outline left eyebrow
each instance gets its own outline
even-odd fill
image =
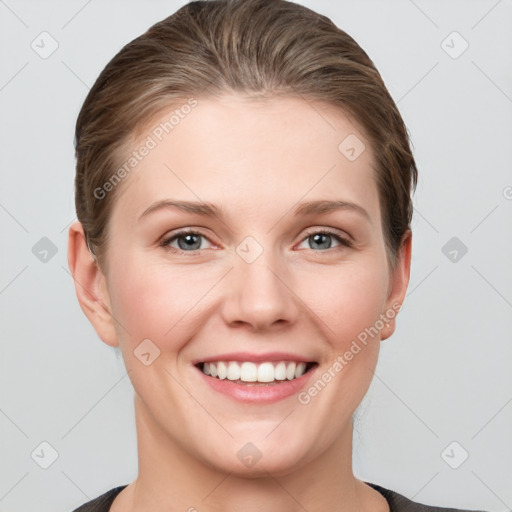
[[[361,206],[355,203],[347,201],[333,201],[322,200],[318,201],[312,201],[300,204],[294,211],[294,216],[303,215],[321,214],[339,210],[351,210],[362,215],[371,225],[372,223],[371,218],[367,211]]]

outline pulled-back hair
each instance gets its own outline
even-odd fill
[[[192,97],[205,98],[234,92],[256,97],[297,96],[310,101],[320,101],[340,108],[363,132],[373,149],[375,177],[379,194],[383,233],[390,261],[394,265],[402,237],[409,228],[412,216],[411,194],[416,185],[417,171],[404,122],[378,71],[364,50],[346,33],[338,28],[327,18],[303,6],[284,0],[209,0],[191,2],[123,47],[105,67],[89,92],[78,116],[75,135],[76,161],[75,201],[78,220],[82,223],[89,248],[102,267],[108,237],[108,223],[115,199],[122,185],[114,187],[107,193],[98,193],[117,171],[126,157],[126,150],[146,123],[164,109],[186,103]]]

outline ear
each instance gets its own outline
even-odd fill
[[[93,326],[101,340],[111,346],[118,346],[118,342],[115,327],[115,323],[111,313],[110,301],[107,288],[106,278],[90,252],[86,242],[82,225],[79,221],[75,221],[69,228],[68,241],[68,263],[75,285],[76,294],[82,310]]]
[[[381,340],[389,338],[395,330],[396,324],[396,317],[404,300],[409,282],[412,245],[412,232],[409,230],[403,235],[397,257],[396,266],[390,270],[390,281],[388,295],[382,317],[385,321],[385,325],[381,331]]]

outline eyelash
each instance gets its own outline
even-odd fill
[[[206,239],[212,243],[209,238],[199,231],[189,230],[183,230],[168,237],[164,238],[160,244],[164,249],[177,254],[197,255],[196,251],[200,251],[202,249],[196,249],[189,251],[184,251],[168,245],[173,241],[187,235],[198,235]],[[301,241],[301,242],[316,234],[320,234],[330,236],[340,243],[340,246],[322,250],[315,251],[311,249],[315,252],[326,252],[330,250],[335,250],[344,247],[350,248],[353,247],[353,243],[348,239],[332,231],[325,229],[320,229],[307,233],[305,237]]]

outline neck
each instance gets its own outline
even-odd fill
[[[275,510],[281,512],[313,512],[326,510],[340,512],[361,512],[369,508],[381,512],[388,512],[387,504],[382,496],[354,476],[352,470],[352,422],[348,425],[331,446],[320,456],[284,475],[278,475],[263,471],[256,476],[243,476],[230,472],[223,472],[195,458],[161,430],[155,423],[144,406],[136,396],[135,405],[139,462],[139,473],[137,479],[122,491],[112,506],[112,512],[141,512],[148,509],[157,512],[177,510],[193,512],[221,512]]]

